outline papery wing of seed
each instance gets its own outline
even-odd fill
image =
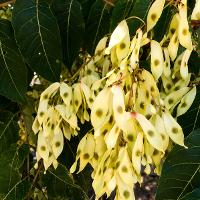
[[[151,171],[151,167],[150,164],[147,163],[145,167],[144,172],[148,175],[150,175]]]
[[[105,192],[107,196],[108,198],[111,194],[113,190],[109,190],[108,185],[110,180],[112,179],[114,171],[112,168],[107,168],[109,169],[105,169],[107,170],[105,171],[103,179],[104,179],[104,184],[103,189],[106,191],[103,193],[101,194],[103,195]]]
[[[169,110],[170,109],[179,102],[184,95],[189,91],[189,87],[184,87],[176,91],[171,92],[170,94],[165,97],[164,102],[165,107]]]
[[[49,160],[43,160],[43,162],[45,170],[46,171],[50,166],[53,162],[53,161],[55,158],[52,152],[49,154],[51,154],[48,159]]]
[[[147,139],[144,139],[144,154],[147,160],[148,165],[149,164],[152,164],[153,160],[152,162],[152,156],[155,149],[153,146],[152,148],[152,146],[148,141]]]
[[[170,66],[171,66],[170,62],[170,58],[168,48],[165,48],[163,49],[164,53],[164,57],[165,59],[163,73],[164,75],[169,78],[171,74],[171,70]]]
[[[174,61],[176,59],[178,51],[179,46],[178,31],[177,29],[172,36],[169,43],[168,48],[167,46],[169,54],[172,61]]]
[[[181,101],[177,108],[177,117],[185,113],[186,113],[186,112],[191,106],[195,98],[196,94],[196,86],[195,86],[186,94],[185,95],[181,100]]]
[[[135,200],[134,189],[133,191],[133,186],[130,186],[125,183],[119,175],[115,178],[117,178],[117,188],[119,192],[118,199],[121,200]]]
[[[175,120],[171,115],[170,113],[166,112],[164,113],[163,114],[163,119],[166,131],[169,136],[175,143],[180,145],[181,146],[185,146],[184,143],[184,135],[181,127]]]
[[[191,18],[191,20],[200,20],[200,0],[196,0],[195,6],[192,13]]]
[[[140,174],[141,172],[141,162],[143,151],[143,134],[140,132],[139,132],[135,141],[132,152],[132,164],[137,174]]]
[[[67,121],[73,129],[79,129],[78,124],[76,113],[75,115],[73,112]]]
[[[78,110],[82,103],[82,95],[80,83],[78,83],[74,85],[73,96],[73,100],[75,112],[76,114]]]
[[[156,82],[152,74],[146,70],[143,70],[141,76],[141,80],[144,80],[144,84],[145,84],[148,91],[150,91],[150,96],[151,94],[153,98],[155,98],[159,97],[159,90],[158,90]]]
[[[40,97],[40,101],[45,100],[43,99],[48,99],[53,96],[54,96],[58,89],[59,89],[60,85],[60,83],[56,82],[52,84],[51,84],[48,88],[43,91]]]
[[[93,180],[92,186],[95,192],[95,197],[96,199],[100,199],[102,195],[106,192],[106,190],[104,186],[105,183],[104,180],[103,174],[102,173],[97,176],[99,177],[95,177],[97,178]]]
[[[49,154],[49,150],[46,139],[44,136],[44,134],[41,130],[38,134],[37,149],[38,154],[45,160],[48,160]]]
[[[37,115],[38,121],[40,125],[42,124],[45,118],[45,114],[48,109],[48,99],[44,100],[43,100],[39,102],[39,107],[38,108]]]
[[[172,69],[172,76],[173,80],[174,78],[179,76],[180,72],[181,61],[183,56],[183,53],[181,53],[176,59],[174,65]]]
[[[72,88],[65,83],[63,83],[65,82],[61,83],[60,88],[60,95],[66,106],[69,106],[71,104],[72,100]]]
[[[130,55],[135,47],[137,41],[136,34],[131,41],[130,44],[129,55]]]
[[[120,43],[116,45],[116,53],[119,64],[122,60],[123,59],[128,55],[130,46],[130,38],[129,31],[125,36],[124,38]]]
[[[132,48],[132,53],[130,59],[130,64],[132,69],[134,69],[138,66],[139,60],[139,55],[141,44],[143,34],[141,29],[139,29],[136,33],[137,37],[135,45],[133,49]]]
[[[54,134],[52,142],[52,147],[53,153],[56,159],[57,157],[58,159],[58,157],[61,153],[63,149],[64,145],[64,139],[62,131],[59,126],[60,124],[60,123],[55,127]]]
[[[118,124],[115,124],[112,129],[108,132],[106,134],[104,138],[105,138],[105,141],[108,149],[111,149],[115,147],[117,141],[121,130],[120,129],[117,125]]]
[[[147,18],[147,32],[151,30],[156,24],[160,17],[163,11],[164,6],[165,2],[165,0],[155,0],[153,4],[151,6],[148,13]]]
[[[127,186],[132,187],[133,187],[133,184],[137,182],[137,178],[135,172],[133,171],[133,167],[127,151],[127,149],[128,148],[124,147],[122,149],[121,147],[118,158],[120,163],[118,168],[117,170],[120,177],[125,184],[127,184]]]
[[[163,141],[163,147],[164,151],[166,150],[169,144],[169,137],[166,131],[163,119],[157,114],[156,116],[155,114],[155,120],[154,125],[155,123],[155,127],[157,131],[161,136]]]
[[[177,29],[177,28],[179,24],[179,15],[177,12],[172,18],[169,29],[169,32],[167,38],[170,38],[171,40],[171,38],[174,34]]]
[[[179,10],[180,19],[178,29],[178,37],[181,45],[186,48],[190,50],[194,49],[193,48],[192,44],[191,33],[189,31],[189,27],[187,19],[187,4],[184,5],[184,6],[181,4],[178,6]]]
[[[162,75],[163,71],[164,62],[162,49],[160,45],[157,41],[153,40],[151,42],[151,69],[152,73],[156,80],[158,80],[161,75]]]
[[[108,56],[104,57],[104,59],[102,65],[103,66],[102,69],[102,77],[105,77],[106,75],[109,71],[109,70],[111,63],[109,56]]]
[[[103,155],[106,151],[107,148],[106,145],[103,135],[102,137],[101,135],[95,138],[95,148],[94,155],[92,159],[92,166],[95,170],[96,169],[99,163],[99,162]]]
[[[89,75],[87,75],[81,78],[81,83],[83,83],[89,87],[90,89],[94,83],[99,80],[99,75],[91,74]]]
[[[102,84],[103,80],[105,80],[105,76],[104,78],[96,80],[92,85],[91,90],[96,91],[98,91],[100,88]]]
[[[95,149],[95,143],[93,134],[89,134],[91,133],[87,134],[87,138],[81,154],[80,155],[80,164],[78,173],[84,169],[88,162],[91,162],[89,161],[93,158]]]
[[[145,34],[144,32],[141,43],[141,47],[147,45],[149,43],[150,43],[151,40],[147,37],[147,33],[148,35],[147,31]]]
[[[116,52],[116,47],[113,47],[110,51],[110,57],[112,65],[112,68],[118,68],[119,63],[118,60]]]
[[[63,133],[66,139],[69,140],[71,139],[72,132],[70,131],[69,124],[64,121],[62,121],[61,125]]]
[[[125,105],[124,96],[124,92],[120,86],[112,86],[113,100],[113,104],[114,118],[118,127],[123,130],[126,131],[126,123],[127,117],[126,119]]]
[[[135,108],[136,111],[144,115],[146,114],[147,106],[149,103],[150,105],[150,93],[147,89],[145,84],[143,83],[138,83],[137,92],[137,96],[134,108]]]
[[[94,174],[92,186],[95,192],[96,196],[96,198],[100,198],[102,194],[102,189],[104,185],[104,179],[103,175],[104,177],[103,169],[105,166],[104,167],[105,160],[107,160],[109,158],[110,154],[110,150],[107,150],[104,154],[101,160],[100,161],[99,165],[97,166],[96,173]]]
[[[113,175],[113,176],[109,181],[107,187],[107,189],[109,193],[107,194],[108,198],[113,190],[114,191],[116,187],[116,183],[117,184],[115,175]]]
[[[91,122],[95,130],[101,127],[103,124],[107,115],[109,115],[109,111],[111,104],[111,92],[110,88],[105,88],[100,92],[99,93],[94,101],[93,106],[92,104],[91,115]]]
[[[50,138],[53,134],[55,127],[55,126],[57,122],[58,121],[54,120],[54,117],[56,117],[54,114],[54,108],[52,107],[50,107],[47,111],[45,115],[45,117],[43,123],[43,132],[45,137],[49,137],[50,135]]]
[[[189,73],[187,78],[185,79],[187,80],[181,79],[177,81],[172,89],[173,90],[177,90],[184,87],[188,86],[189,82],[190,82],[191,74],[192,73]]]
[[[46,112],[48,108],[48,104],[50,97],[52,97],[56,93],[60,86],[60,83],[56,82],[52,84],[47,88],[47,89],[43,91],[40,97],[39,107],[38,108],[38,112],[36,113],[38,113],[37,117],[38,115],[38,120],[41,125],[45,117],[45,112]]]
[[[110,54],[110,50],[115,46],[121,42],[125,37],[128,33],[129,35],[129,29],[127,24],[125,20],[124,20],[120,22],[113,32],[110,38],[109,44],[107,48],[105,49],[105,53],[108,54]]]
[[[32,125],[32,129],[35,135],[36,134],[37,134],[41,128],[41,127],[38,120],[37,115],[34,120]]]
[[[150,121],[146,119],[143,115],[139,113],[136,113],[134,114],[136,119],[139,123],[144,132],[145,136],[150,144],[156,149],[163,152],[164,151],[163,148],[163,143],[161,135],[157,132],[155,128]]]
[[[95,52],[94,62],[98,62],[102,57],[104,53],[105,52],[103,52],[106,47],[106,42],[107,44],[108,37],[103,37],[99,42],[96,47]]]
[[[90,120],[90,117],[87,110],[85,108],[84,110],[84,114],[83,112],[84,118],[87,122],[88,121]]]
[[[92,92],[88,86],[86,84],[82,83],[81,84],[81,88],[85,97],[87,103],[89,108],[91,109],[92,105],[94,100],[92,96]]]
[[[76,159],[74,163],[73,164],[70,169],[70,173],[74,173],[75,171],[77,166],[77,162],[80,157],[81,154],[83,154],[83,150],[86,143],[87,137],[87,133],[80,141],[78,145],[76,155]]]
[[[65,121],[67,121],[71,115],[72,114],[70,110],[69,111],[69,107],[66,107],[66,106],[62,104],[59,104],[55,106],[55,108],[57,111]]]
[[[188,49],[187,48],[184,52],[182,59],[180,68],[180,72],[181,76],[184,80],[187,79],[188,75],[188,61],[190,57],[192,51]]]
[[[172,77],[165,77],[164,73],[161,77],[162,79],[162,84],[164,88],[166,94],[169,94],[172,90],[173,87],[174,89],[174,84],[171,78]]]
[[[155,166],[154,172],[159,175],[161,174],[162,165],[161,167],[161,165],[163,157],[163,153],[157,150],[154,150],[152,157],[153,162]]]
[[[57,169],[59,163],[58,162],[55,158],[53,161],[53,165],[54,169]]]
[[[113,126],[113,124],[114,120],[113,115],[108,116],[110,117],[106,117],[105,123],[99,128],[94,131],[94,136],[95,138],[99,136],[105,136],[107,132],[109,132]]]

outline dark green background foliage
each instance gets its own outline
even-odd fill
[[[26,92],[30,89],[30,82],[33,77],[33,72],[50,82],[59,81],[61,71],[66,69],[70,72],[73,64],[80,52],[93,54],[98,41],[104,36],[111,33],[121,20],[127,19],[131,36],[133,36],[138,27],[146,28],[144,24],[135,17],[138,17],[145,21],[152,1],[150,0],[49,0],[16,0],[13,11],[11,21],[3,19],[0,20],[0,199],[16,200],[29,199],[34,196],[33,191],[38,191],[42,199],[46,199],[45,195],[47,194],[49,199],[87,199],[91,192],[91,188],[90,169],[88,168],[78,175],[73,176],[69,174],[68,170],[73,161],[79,139],[78,137],[70,142],[65,144],[66,147],[59,159],[60,164],[57,170],[49,169],[44,176],[44,171],[40,164],[38,169],[33,169],[34,163],[34,147],[27,144],[18,145],[19,133],[18,119],[22,119],[26,124],[26,131],[29,139],[34,142],[35,138],[31,130],[31,126],[34,115],[34,103],[26,96]],[[183,128],[186,136],[189,135],[186,139],[187,149],[176,146],[169,155],[164,165],[158,188],[156,199],[178,199],[185,200],[200,199],[200,179],[199,175],[200,161],[200,116],[200,89],[197,87],[198,92],[194,102],[189,111],[184,115],[177,119]],[[160,41],[166,32],[168,28],[172,15],[176,10],[169,6],[165,8],[163,13],[155,28],[153,38]],[[189,69],[193,73],[192,78],[199,76],[200,50],[198,49],[192,53],[189,62]],[[200,27],[192,31],[199,48],[200,42]],[[189,4],[190,13],[195,4]],[[46,194],[41,191],[45,186]],[[145,60],[141,60],[142,63],[149,63]],[[39,92],[45,88],[38,88]],[[0,2],[0,4],[6,2],[5,0]],[[82,128],[87,129],[88,125]]]

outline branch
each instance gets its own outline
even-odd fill
[[[9,0],[9,1],[2,3],[0,3],[0,8],[2,8],[8,6],[8,4],[14,3],[16,1],[14,0]]]

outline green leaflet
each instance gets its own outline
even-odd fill
[[[200,147],[199,143],[200,139],[200,129],[197,129],[190,134],[186,139],[185,142],[188,149],[176,145],[168,156],[164,163],[158,188],[156,198],[156,200],[182,200],[185,196],[191,192],[200,185]]]
[[[27,84],[27,70],[17,46],[14,37],[14,33],[11,24],[8,20],[2,20],[1,18],[0,23],[0,76],[0,94],[10,99],[19,103],[21,103],[25,102],[25,95]]]
[[[12,23],[15,33],[16,40],[21,52],[25,59],[32,69],[40,75],[49,80],[54,81],[59,80],[61,70],[62,56],[61,41],[58,26],[56,20],[51,11],[48,4],[46,2],[35,0],[18,0],[15,4],[13,12]]]

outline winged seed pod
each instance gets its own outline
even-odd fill
[[[121,21],[113,32],[110,39],[108,47],[105,49],[105,53],[108,54],[110,54],[110,50],[118,44],[120,44],[120,41],[121,43],[123,39],[128,35],[129,35],[129,30],[127,24],[125,20]]]
[[[141,170],[141,163],[143,151],[143,135],[140,131],[137,136],[136,140],[133,147],[132,154],[132,163],[135,170],[138,175],[140,174]]]
[[[191,33],[189,31],[189,27],[187,19],[187,2],[186,0],[182,0],[178,7],[179,11],[180,19],[178,29],[178,37],[181,45],[186,48],[190,50],[192,50],[193,49],[191,37]]]
[[[157,81],[161,75],[162,75],[164,67],[164,62],[162,49],[160,45],[157,41],[153,40],[151,42],[151,69],[152,73]]]
[[[48,103],[50,98],[56,93],[60,86],[60,83],[56,82],[52,84],[47,88],[47,89],[42,92],[40,99],[37,114],[38,112],[37,117],[37,118],[40,124],[42,124],[43,120],[45,116],[45,112],[47,111],[48,107]]]
[[[185,113],[191,106],[195,98],[196,94],[196,86],[195,86],[186,94],[185,94],[183,98],[182,98],[180,103],[177,108],[177,117]]]
[[[191,20],[200,20],[200,0],[196,0],[195,6],[192,13],[191,18]]]
[[[167,133],[169,136],[175,143],[180,145],[181,146],[187,147],[184,144],[184,135],[181,127],[175,120],[171,115],[169,112],[164,112],[162,116]]]
[[[174,34],[179,24],[179,15],[177,12],[172,18],[169,29],[168,37],[171,39],[171,38]]]
[[[147,32],[149,31],[155,26],[161,15],[164,7],[165,1],[166,0],[155,0],[155,1],[151,6],[148,13],[147,18]]]
[[[186,49],[183,54],[183,55],[180,68],[180,74],[181,76],[184,80],[187,79],[188,75],[188,61],[192,51],[188,49]]]
[[[177,55],[179,44],[178,34],[178,30],[176,30],[170,39],[170,41],[168,47],[169,54],[172,61],[174,61]]]
[[[160,151],[164,152],[163,147],[163,141],[161,135],[159,134],[158,133],[152,123],[148,120],[142,115],[138,113],[132,113],[131,115],[138,121],[140,125],[144,132],[145,136],[150,144],[155,148],[159,150]]]

